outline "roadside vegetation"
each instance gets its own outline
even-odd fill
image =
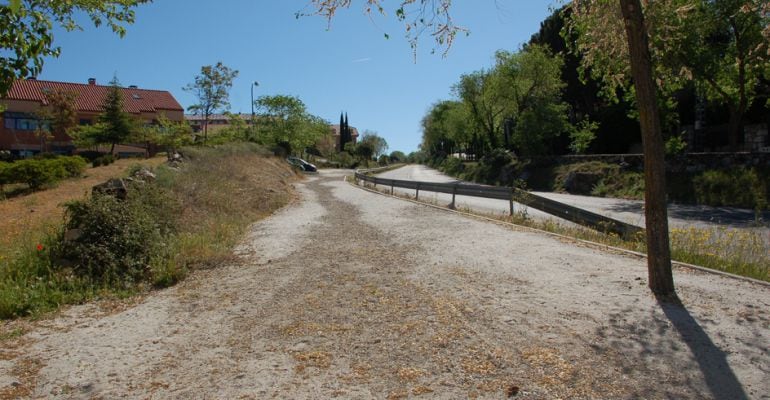
[[[40,230],[22,233],[4,247],[0,261],[0,318],[36,315],[64,304],[78,303],[97,297],[125,296],[152,288],[169,286],[182,279],[192,270],[221,263],[232,258],[231,249],[248,225],[287,203],[291,197],[290,183],[296,175],[282,160],[269,157],[270,153],[262,147],[251,144],[234,143],[213,148],[184,148],[185,161],[174,166],[163,165],[153,169],[154,179],[129,181],[127,195],[121,199],[112,194],[95,194],[85,199],[67,202],[64,221],[60,224],[50,224]]]
[[[642,171],[610,163],[595,161],[567,164],[530,166],[528,161],[521,160],[502,150],[492,152],[477,162],[464,162],[455,157],[427,161],[429,165],[449,175],[459,179],[483,184],[518,187],[533,190],[567,192],[572,194],[642,200],[644,196],[644,179]],[[675,203],[745,208],[756,211],[759,223],[761,212],[770,209],[770,167],[736,167],[738,168],[708,169],[701,171],[689,171],[683,170],[667,172],[668,200]]]

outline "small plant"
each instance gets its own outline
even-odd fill
[[[674,135],[669,138],[665,143],[665,154],[668,156],[675,156],[684,154],[687,148],[687,143],[683,140],[681,135]]]
[[[590,145],[596,137],[596,133],[595,133],[599,126],[598,122],[592,122],[588,120],[581,121],[570,130],[569,134],[571,139],[570,148],[575,154],[585,154]]]

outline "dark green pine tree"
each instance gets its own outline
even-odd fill
[[[349,126],[347,113],[345,113],[344,126],[345,124],[345,143],[349,143],[352,142],[352,136],[351,131]]]
[[[340,145],[339,152],[344,151],[345,141],[345,128],[344,123],[343,112],[341,112],[340,117],[339,131],[340,137]]]
[[[123,100],[121,86],[116,76],[110,83],[111,84],[103,104],[103,113],[99,116],[98,120],[106,126],[101,135],[99,142],[104,143],[110,143],[111,147],[110,154],[114,152],[115,145],[127,141],[130,137],[134,130],[134,123],[131,117],[127,113],[123,111]]]

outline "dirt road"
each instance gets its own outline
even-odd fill
[[[684,307],[659,304],[647,291],[644,261],[513,228],[469,218],[362,191],[341,181],[341,172],[324,172],[297,185],[302,200],[255,226],[238,250],[241,262],[197,273],[176,287],[150,295],[124,310],[109,313],[96,305],[74,307],[55,318],[34,323],[25,335],[3,341],[0,356],[0,396],[36,398],[207,398],[369,399],[430,398],[550,399],[667,398],[770,399],[770,287],[687,270],[676,270],[675,277]]]

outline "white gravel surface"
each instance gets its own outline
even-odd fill
[[[363,191],[342,182],[342,171],[324,171],[297,186],[302,200],[254,226],[237,250],[242,262],[197,272],[179,286],[152,294],[128,309],[113,314],[100,312],[98,305],[73,307],[53,319],[39,321],[24,336],[4,342],[9,348],[0,369],[0,394],[10,386],[29,387],[29,398],[141,398],[164,399],[255,398],[318,399],[479,398],[502,399],[770,399],[770,287],[680,268],[674,275],[683,306],[659,303],[647,290],[645,261],[532,232],[475,219]]]

